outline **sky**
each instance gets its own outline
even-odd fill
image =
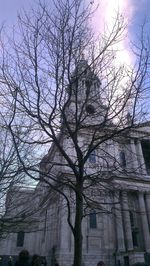
[[[143,20],[145,16],[150,18],[150,0],[91,0],[91,2],[95,2],[99,4],[102,8],[101,17],[105,16],[110,17],[111,14],[112,16],[113,9],[115,9],[119,6],[120,10],[122,11],[126,11],[126,16],[130,17],[133,20],[130,22],[134,24],[133,31],[134,31],[138,24]],[[34,4],[39,1],[29,0],[0,0],[0,23],[4,22],[4,21],[10,25],[16,22],[17,15],[17,11],[18,11],[22,8],[29,9],[31,5],[35,5]],[[50,0],[49,1],[46,2],[50,2]]]
[[[136,35],[140,32],[139,28],[142,23],[146,20],[147,24],[147,31],[150,31],[150,25],[148,25],[148,20],[150,23],[150,0],[84,0],[96,5],[100,5],[94,19],[95,23],[94,27],[96,31],[101,30],[102,32],[104,21],[111,27],[113,19],[117,10],[119,9],[119,12],[123,14],[128,24],[127,31],[127,39],[120,43],[119,49],[122,50],[122,55],[117,57],[122,59],[125,63],[130,64],[131,58],[130,54],[128,50],[128,43],[129,39],[135,40]],[[37,0],[0,0],[0,25],[4,22],[7,26],[8,30],[11,30],[12,25],[17,23],[17,13],[24,7],[27,11],[39,1]],[[51,0],[47,0],[48,4]]]
[[[116,60],[117,66],[121,63],[132,67],[134,61],[134,57],[129,48],[130,39],[134,42],[137,36],[140,32],[140,27],[145,21],[146,25],[145,29],[148,35],[150,35],[150,0],[85,0],[83,1],[93,4],[91,5],[99,6],[94,18],[95,23],[94,27],[95,31],[102,31],[104,23],[105,21],[111,28],[113,19],[118,9],[120,13],[122,13],[125,18],[128,25],[126,30],[127,38],[122,40],[119,44],[119,50],[121,51]],[[17,24],[17,13],[23,8],[28,11],[32,7],[36,6],[39,0],[0,0],[0,24],[5,23],[7,30],[11,32],[11,27],[15,24]],[[51,0],[40,0],[42,1],[46,1],[50,4]]]
[[[118,55],[117,61],[124,64],[125,63],[129,65],[133,64],[132,63],[132,57],[130,52],[129,51],[130,42],[132,39],[133,43],[140,31],[140,27],[146,20],[147,24],[146,29],[150,31],[150,0],[92,0],[94,1],[90,3],[96,4],[94,5],[99,7],[98,8],[96,14],[94,18],[95,30],[103,32],[104,25],[108,25],[107,26],[110,31],[112,30],[117,12],[118,12],[123,15],[125,22],[127,25],[125,33],[126,38],[122,38],[124,39],[117,45],[117,50],[121,51]]]
[[[27,9],[31,8],[29,7],[35,2],[32,0],[0,0],[0,23],[1,23],[5,22],[8,26],[12,26],[11,25],[16,23],[17,17],[17,12],[23,8]]]

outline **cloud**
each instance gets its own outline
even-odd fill
[[[94,24],[94,28],[95,34],[103,33],[106,26],[108,31],[111,32],[114,24],[115,19],[118,13],[122,15],[123,15],[125,22],[127,25],[125,32],[125,37],[119,42],[115,48],[119,51],[117,54],[116,59],[116,63],[118,63],[130,65],[132,64],[132,58],[131,54],[129,50],[129,41],[130,37],[129,26],[134,15],[136,8],[135,3],[134,5],[134,0],[93,0],[95,1],[91,2],[95,8],[97,7],[92,23]]]
[[[97,29],[103,29],[104,25],[104,24],[108,24],[110,27],[112,26],[117,13],[119,12],[121,14],[125,17],[126,21],[128,21],[132,18],[135,8],[134,3],[133,5],[133,0],[95,0],[92,2],[93,6],[97,7],[97,10],[94,17],[93,22],[97,24]]]

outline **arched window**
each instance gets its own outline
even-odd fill
[[[18,232],[17,237],[17,247],[22,247],[24,244],[24,233],[25,232],[22,231]]]
[[[97,228],[97,222],[96,215],[96,211],[95,210],[91,210],[89,217],[90,224],[90,228],[94,228],[92,229]]]
[[[97,89],[97,84],[98,83],[94,82],[94,89]]]
[[[94,149],[90,154],[89,157],[89,162],[92,163],[96,163],[96,153]]]
[[[122,151],[120,153],[120,163],[121,167],[126,167],[126,160],[125,153],[126,152]]]

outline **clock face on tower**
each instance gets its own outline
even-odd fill
[[[93,114],[95,113],[95,107],[93,105],[89,104],[86,106],[86,111],[87,113],[92,115]]]

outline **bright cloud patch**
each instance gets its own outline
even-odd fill
[[[125,33],[123,39],[117,44],[115,48],[118,52],[116,55],[116,64],[124,64],[131,65],[131,61],[132,59],[131,55],[129,51],[129,37],[128,26],[133,16],[134,10],[133,1],[131,0],[93,0],[95,1],[91,2],[95,7],[98,6],[97,10],[93,19],[94,26],[95,32],[96,34],[104,32],[104,28],[106,28],[106,26],[110,33],[111,32],[113,28],[116,17],[118,13],[123,15],[125,22],[127,25]]]

